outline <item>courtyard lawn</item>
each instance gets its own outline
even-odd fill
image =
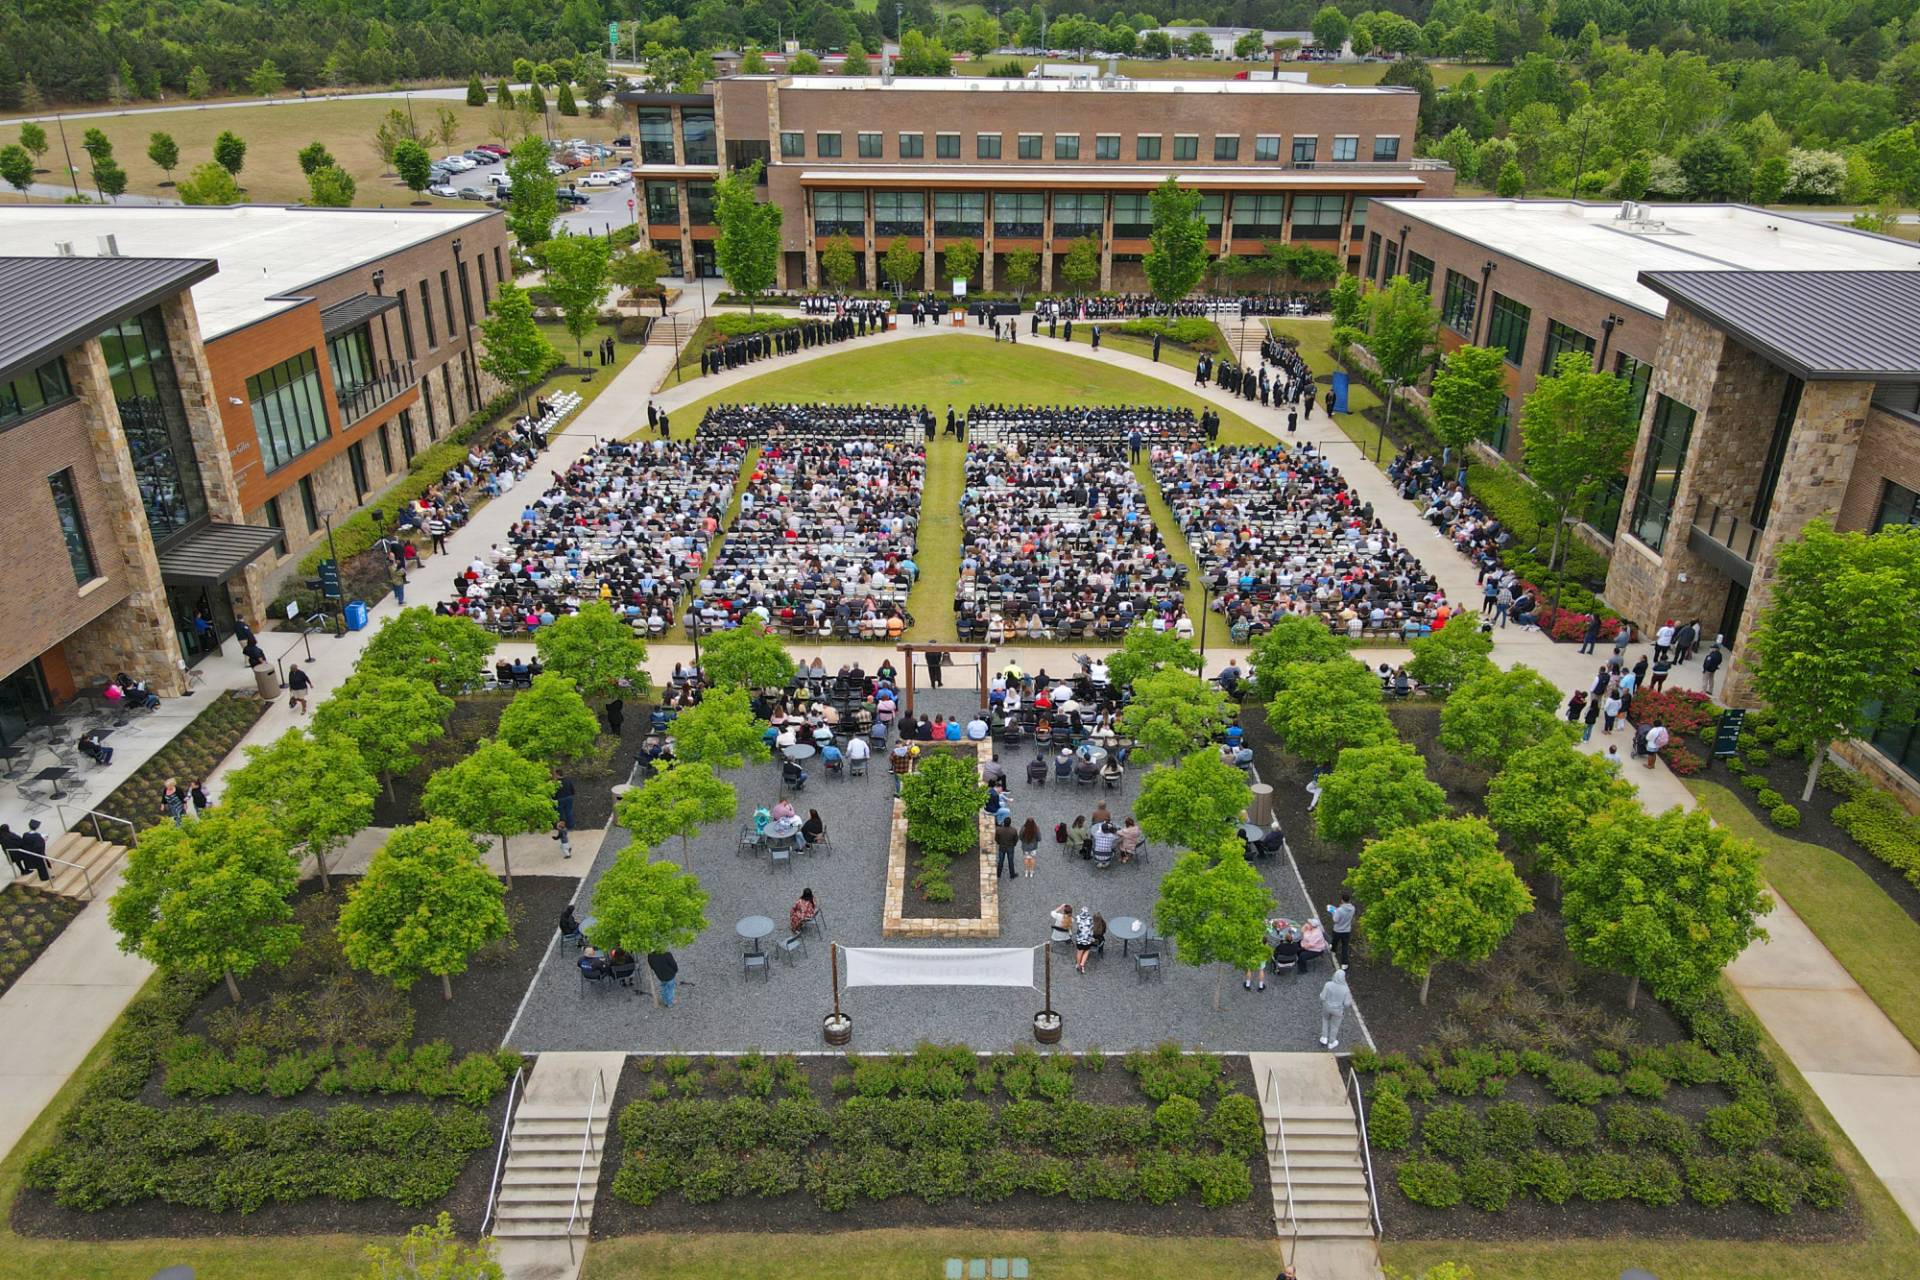
[[[584,382],[578,373],[557,371],[529,393],[530,397],[572,390],[581,396],[581,404],[559,425],[558,432],[564,432],[576,422],[584,411],[617,377],[644,348],[644,344],[618,340],[617,326],[604,323],[597,325],[581,340],[594,376]],[[541,331],[570,366],[577,359],[574,340],[563,324],[556,322],[540,322]],[[602,368],[593,354],[600,343],[609,337],[616,337],[615,363]]]

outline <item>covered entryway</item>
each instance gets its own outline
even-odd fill
[[[182,658],[189,668],[210,654],[220,652],[219,637],[232,634],[235,612],[227,584],[263,553],[279,544],[282,534],[271,527],[208,522],[183,533],[157,553],[162,580],[166,588]]]

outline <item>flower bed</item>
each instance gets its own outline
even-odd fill
[[[1718,720],[1720,710],[1705,693],[1684,689],[1636,689],[1632,702],[1632,719],[1635,725],[1659,724],[1667,728],[1672,736],[1678,738],[1711,733]]]
[[[79,900],[47,894],[26,886],[34,882],[13,882],[0,891],[0,992],[5,991],[59,935],[85,904]]]
[[[1587,627],[1593,615],[1563,608],[1557,611],[1550,608],[1542,608],[1535,618],[1552,640],[1562,643],[1581,643],[1585,639]],[[1624,624],[1613,616],[1602,616],[1598,639],[1602,643],[1611,644]]]

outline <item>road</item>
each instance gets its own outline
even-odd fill
[[[295,107],[311,103],[361,99],[401,99],[409,97],[465,101],[466,86],[450,86],[442,88],[425,88],[399,91],[385,90],[265,99],[241,99],[229,101],[201,103],[188,99],[158,105],[120,108],[112,107],[83,111],[51,112],[0,119],[0,126],[15,125],[28,120],[51,121],[57,118],[70,120],[202,110],[268,107]],[[524,92],[526,85],[512,85],[513,92]]]

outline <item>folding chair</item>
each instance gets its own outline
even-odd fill
[[[802,932],[791,934],[779,942],[777,946],[782,956],[790,966],[795,963],[795,953],[806,954],[806,942],[803,928]]]

